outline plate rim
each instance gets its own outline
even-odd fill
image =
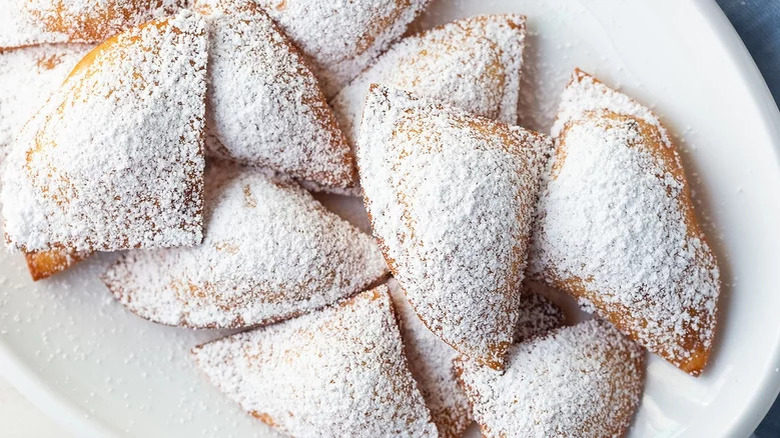
[[[26,366],[6,343],[0,341],[0,376],[27,399],[30,403],[64,429],[76,436],[103,437],[119,437],[116,431],[106,425],[104,421],[90,414],[53,388],[31,368]],[[772,141],[775,161],[780,165],[780,111],[757,65],[726,15],[714,0],[694,0],[695,9],[703,18],[721,44],[728,58],[743,81],[752,100],[758,107],[763,125]],[[749,403],[742,408],[724,432],[724,436],[748,436],[753,433],[766,415],[780,392],[780,373],[770,369],[765,370],[763,375],[757,381],[762,389],[753,394]],[[780,336],[777,337],[772,355],[776,369],[780,366]]]

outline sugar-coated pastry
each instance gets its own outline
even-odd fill
[[[496,368],[501,368],[506,350],[512,342],[518,314],[519,290],[526,264],[526,255],[541,171],[552,144],[546,136],[478,117],[428,99],[415,97],[407,92],[373,84],[365,106],[358,151],[358,165],[367,208],[374,230],[389,266],[416,312],[427,327],[460,352]]]
[[[4,0],[0,1],[0,49],[35,45],[45,43],[62,43],[66,42],[97,43],[115,35],[124,30],[156,18],[161,18],[175,13],[187,4],[187,0]]]
[[[132,311],[145,318],[164,324],[214,328],[234,328],[271,323],[317,309],[359,292],[387,275],[388,270],[380,251],[373,239],[326,209],[296,184],[269,177],[255,169],[219,164],[209,166],[206,176],[204,239],[201,245],[190,248],[168,248],[151,251],[133,251],[126,254],[103,274],[103,281],[117,298]]]
[[[274,19],[286,34],[310,61],[312,68],[319,79],[326,96],[332,97],[347,83],[367,67],[375,62],[376,58],[404,33],[407,27],[428,4],[431,0],[380,0],[362,1],[352,0],[335,3],[331,1],[313,0],[195,0],[195,7],[201,10],[220,10],[231,12],[251,10],[260,7]]]
[[[520,80],[525,42],[525,16],[513,14],[496,14],[479,16],[463,19],[407,37],[394,45],[373,65],[356,78],[333,98],[331,103],[348,140],[353,144],[357,139],[363,106],[370,83],[380,83],[395,87],[457,107],[472,113],[512,124],[516,124]]]
[[[591,76],[577,70],[564,92],[553,134],[559,138],[550,180],[540,199],[530,266],[532,274],[578,298],[585,307],[611,322],[642,345],[691,375],[698,375],[705,366],[713,341],[717,316],[717,302],[720,286],[717,262],[696,219],[681,161],[668,133],[650,110],[626,96],[607,87]]]
[[[203,21],[186,11],[169,19],[147,23],[108,40],[89,53],[75,68],[59,89],[23,128],[8,157],[3,174],[2,201],[5,238],[9,246],[28,252],[62,249],[70,251],[111,250],[195,245],[202,240],[203,133],[205,113],[207,35]]]
[[[281,323],[219,339],[195,348],[193,353],[196,363],[222,392],[255,417],[286,435],[297,437],[436,437],[437,433],[428,410],[408,368],[403,346],[387,288],[380,286],[331,307]]]
[[[306,65],[305,60],[264,12],[259,10],[228,14],[217,11],[208,16],[209,32],[209,81],[207,113],[207,124],[210,131],[219,141],[209,152],[218,156],[247,164],[272,168],[299,179],[312,181],[325,187],[345,188],[354,185],[357,177],[353,157],[332,111],[320,89],[316,78]]]
[[[467,360],[456,359],[456,373],[472,405],[474,416],[485,438],[574,437],[588,438],[621,437],[628,428],[639,403],[642,391],[644,374],[644,351],[608,323],[594,319],[569,327],[563,327],[510,347],[506,370],[502,373]]]

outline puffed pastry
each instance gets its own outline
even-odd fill
[[[371,66],[340,91],[331,101],[340,124],[352,146],[357,139],[363,106],[370,83],[380,83],[408,91],[418,96],[430,98],[472,113],[511,124],[516,124],[520,80],[525,42],[525,17],[517,14],[497,14],[478,16],[459,20],[405,38],[394,45]]]
[[[403,344],[386,286],[380,286],[329,308],[277,324],[223,338],[195,348],[192,353],[198,366],[221,391],[253,416],[286,435],[298,437],[408,437],[437,437],[437,431],[408,367]]]
[[[186,11],[174,17],[136,27],[108,40],[89,53],[74,69],[58,90],[23,128],[6,160],[1,197],[6,242],[12,247],[26,252],[60,250],[77,252],[196,245],[202,240],[203,137],[205,114],[207,36],[204,21]]]
[[[390,279],[387,284],[399,319],[399,324],[410,369],[417,383],[441,438],[457,438],[462,436],[466,430],[473,422],[470,403],[456,379],[452,362],[459,356],[458,352],[444,342],[424,325],[409,304],[395,279]],[[518,323],[516,327],[516,340],[530,339],[562,325],[564,317],[562,310],[548,299],[538,294],[524,290],[520,300]]]
[[[355,185],[357,177],[353,156],[314,75],[307,66],[304,58],[268,16],[260,10],[224,14],[219,11],[206,15],[209,29],[209,87],[207,93],[207,129],[219,141],[206,143],[211,154],[246,164],[270,168],[302,180],[311,181],[323,187],[346,188]]]
[[[150,251],[130,251],[101,277],[117,299],[138,315],[159,323],[202,328],[236,328],[270,323],[296,316],[335,302],[363,290],[386,276],[388,271],[380,251],[373,239],[326,209],[296,183],[268,176],[258,170],[226,164],[211,164],[206,174],[204,241],[201,245],[190,248],[167,248]]]
[[[74,67],[94,46],[86,44],[45,44],[37,46],[0,50],[0,165],[12,146],[15,137],[24,125],[59,87]],[[67,251],[59,250],[25,253],[26,263],[31,276],[34,281],[46,278],[68,268],[88,255],[79,253],[71,254]]]
[[[540,199],[529,268],[532,275],[576,297],[585,308],[610,321],[623,332],[679,368],[693,375],[699,375],[706,363],[713,341],[717,317],[717,300],[720,288],[718,265],[695,215],[681,161],[668,132],[650,110],[623,94],[610,89],[588,74],[576,70],[563,94],[553,132],[558,141],[550,178]]]
[[[497,369],[502,368],[504,355],[513,339],[531,224],[538,193],[540,175],[553,145],[546,136],[477,116],[400,90],[372,84],[365,107],[358,149],[360,179],[373,229],[393,275],[405,291],[411,305],[427,327],[460,352]]]

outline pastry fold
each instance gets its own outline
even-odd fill
[[[540,199],[530,266],[531,274],[579,299],[585,308],[603,317],[651,351],[692,375],[698,375],[705,366],[713,341],[717,317],[717,300],[720,288],[718,265],[695,216],[689,188],[679,156],[667,131],[651,111],[628,97],[607,87],[591,76],[578,70],[565,90],[553,131],[559,141],[550,177]]]
[[[526,264],[527,249],[541,173],[553,144],[546,136],[471,115],[463,111],[395,89],[373,85],[366,103],[358,150],[358,165],[367,208],[373,228],[391,270],[405,292],[410,303],[427,327],[460,352],[496,368],[502,367],[504,353],[512,342],[518,314],[519,290]]]

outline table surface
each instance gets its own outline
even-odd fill
[[[777,102],[780,102],[780,2],[773,0],[716,0],[732,22],[754,58]],[[63,438],[71,436],[28,401],[7,382],[0,379],[0,424],[3,430],[2,437],[13,438],[29,438],[36,437]],[[780,399],[778,399],[754,435],[758,438],[780,437]]]

